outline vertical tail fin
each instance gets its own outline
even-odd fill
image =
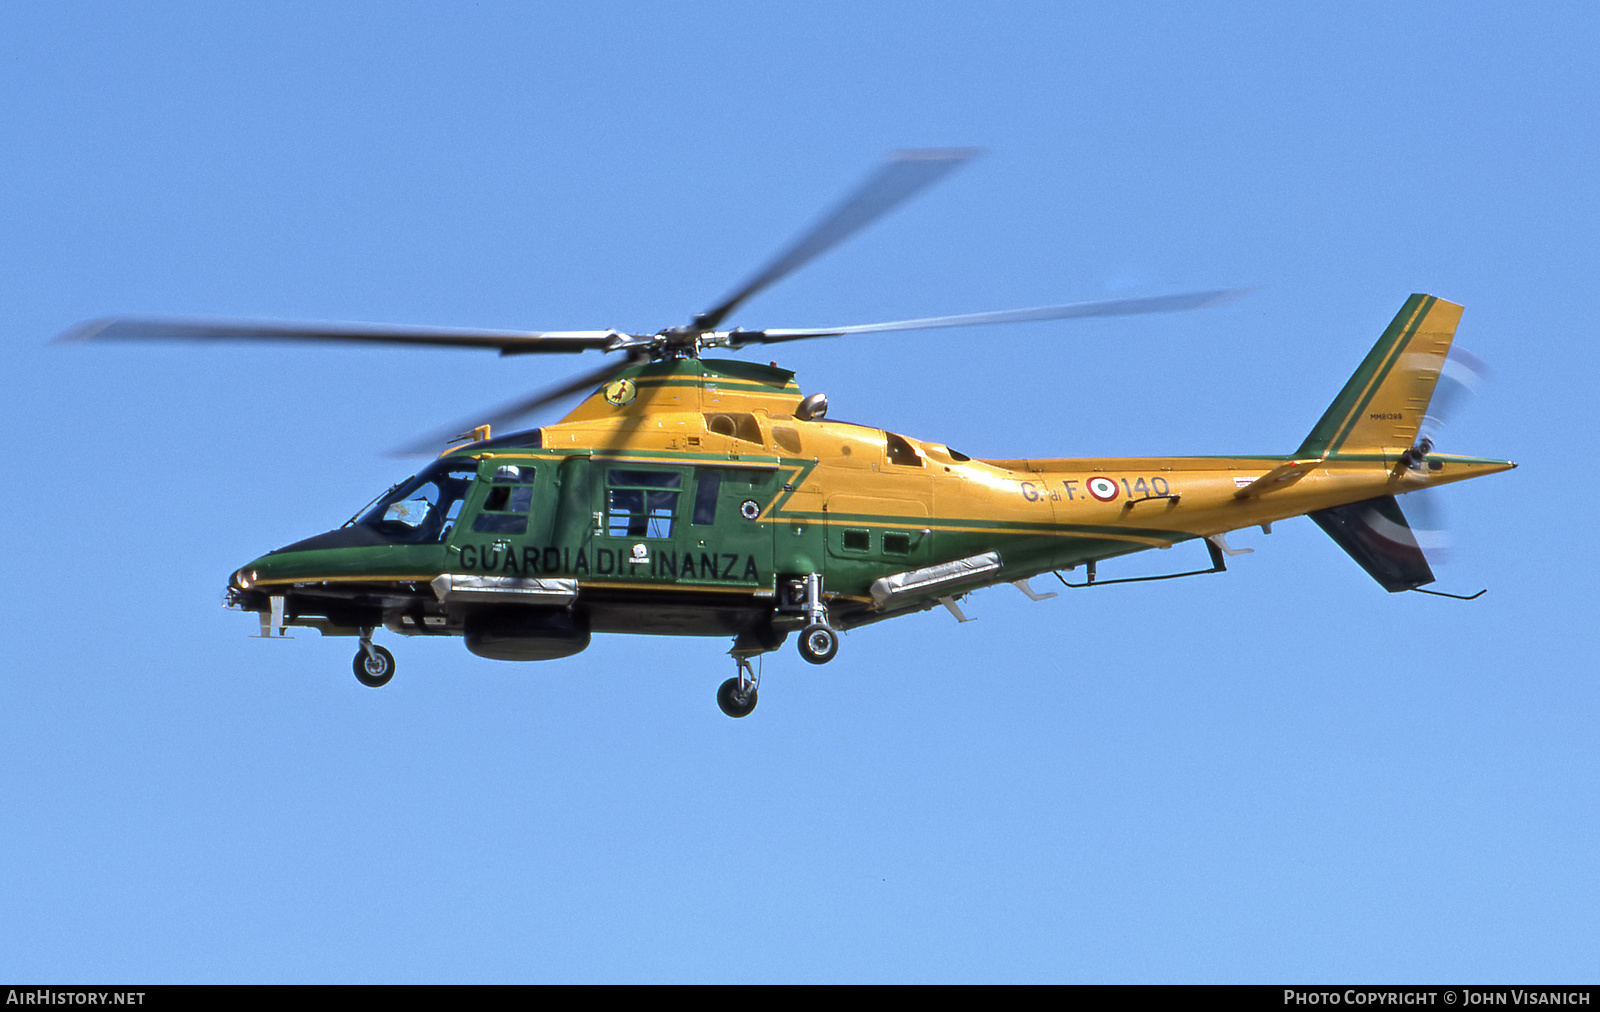
[[[1425,294],[1412,295],[1294,455],[1298,458],[1323,458],[1342,454],[1405,453],[1415,442],[1462,312],[1461,306]]]

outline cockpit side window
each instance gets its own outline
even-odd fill
[[[526,534],[534,487],[535,469],[528,465],[503,465],[496,468],[491,479],[491,485],[478,515],[473,519],[472,530],[479,533]]]
[[[449,535],[459,514],[465,497],[477,473],[476,461],[458,460],[435,462],[381,498],[357,522],[401,543],[425,543],[442,541]]]

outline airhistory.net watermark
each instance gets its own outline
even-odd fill
[[[146,991],[82,991],[39,989],[18,990],[8,989],[5,1001],[6,1005],[142,1005]]]

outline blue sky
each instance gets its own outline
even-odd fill
[[[1588,5],[974,4],[141,4],[9,3],[0,10],[0,322],[4,322],[7,544],[0,643],[0,978],[61,981],[1419,981],[1472,983],[1591,980],[1598,962],[1593,510],[1585,461],[1597,381],[1591,291],[1597,271],[1595,17]],[[1384,593],[1307,519],[1233,536],[1255,550],[1221,576],[1072,593],[1038,604],[1003,586],[970,597],[963,626],[941,611],[856,631],[820,669],[786,649],[767,658],[757,713],[732,722],[712,698],[732,669],[723,640],[610,637],[570,660],[518,666],[388,635],[400,672],[381,692],[355,683],[346,640],[252,641],[253,620],[220,608],[227,573],[266,550],[335,526],[411,467],[388,448],[596,364],[442,351],[48,344],[72,322],[112,313],[254,316],[539,329],[660,329],[708,307],[895,148],[962,145],[987,152],[912,204],[740,310],[737,325],[817,326],[1232,286],[1258,289],[1233,306],[1177,316],[811,341],[777,350],[836,414],[990,457],[1291,452],[1410,292],[1465,304],[1458,342],[1492,363],[1495,381],[1450,424],[1440,449],[1519,460],[1520,470],[1443,490],[1457,549],[1437,569],[1443,589],[1490,592],[1472,604]],[[1106,577],[1196,561],[1177,551],[1102,567]]]

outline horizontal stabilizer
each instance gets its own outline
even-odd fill
[[[1394,592],[1412,590],[1434,581],[1434,575],[1395,497],[1385,496],[1334,508],[1312,512],[1309,516],[1387,591]]]
[[[1234,498],[1246,498],[1277,490],[1288,486],[1299,480],[1323,463],[1321,458],[1303,460],[1294,460],[1274,468],[1261,477],[1247,483],[1235,491]],[[1235,481],[1247,481],[1241,477]]]

